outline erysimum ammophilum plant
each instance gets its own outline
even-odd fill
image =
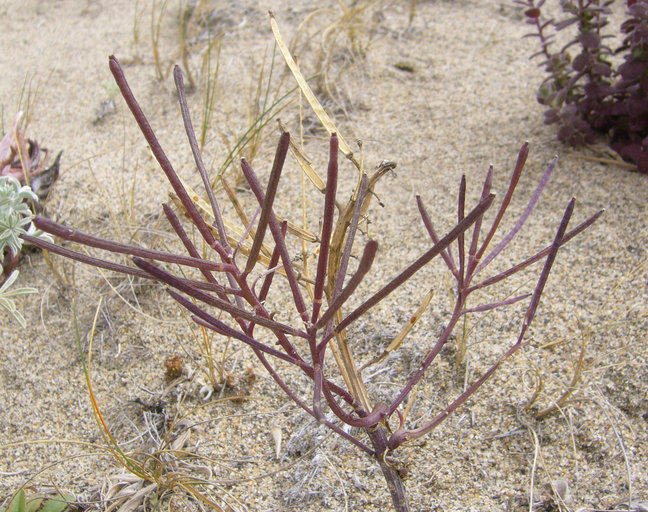
[[[602,30],[608,23],[609,7],[614,0],[572,0],[560,2],[567,17],[560,21],[544,17],[541,10],[545,0],[516,0],[516,4],[524,5],[527,22],[535,27],[535,32],[528,36],[539,38],[541,49],[534,56],[541,56],[548,75],[539,88],[537,96],[540,103],[549,107],[545,115],[546,123],[558,123],[558,139],[574,146],[592,142],[598,135],[608,136],[610,146],[624,159],[635,163],[640,172],[648,174],[648,0],[627,0],[627,17],[620,28],[623,38],[621,45],[614,51],[604,43],[611,35],[604,35]],[[577,36],[558,51],[554,51],[555,32],[577,25]],[[617,67],[615,55],[623,56],[622,62]]]
[[[286,242],[286,224],[279,222],[272,208],[289,145],[289,133],[281,135],[268,183],[264,191],[248,161],[242,160],[242,171],[259,205],[259,214],[253,240],[245,256],[228,242],[228,233],[199,151],[185,97],[182,74],[177,67],[174,74],[187,136],[211,206],[214,224],[207,224],[162,149],[148,121],[132,93],[116,58],[110,57],[110,68],[124,97],[150,147],[178,197],[184,211],[210,251],[208,255],[202,256],[173,210],[164,203],[164,213],[189,255],[155,251],[101,239],[38,217],[33,221],[38,228],[68,241],[132,256],[135,266],[117,264],[24,235],[25,239],[45,249],[92,265],[165,283],[169,294],[192,314],[193,321],[222,335],[232,337],[248,345],[279,387],[301,408],[379,463],[396,511],[410,510],[405,488],[398,466],[389,455],[404,443],[420,438],[432,430],[480,388],[502,361],[518,350],[532,321],[559,248],[594,222],[601,211],[572,230],[567,230],[575,202],[570,200],[552,243],[534,255],[503,272],[482,280],[481,271],[508,245],[531,214],[554,168],[555,160],[548,167],[527,206],[510,232],[490,248],[519,180],[529,148],[523,145],[507,190],[490,226],[486,228],[483,217],[494,201],[492,167],[486,175],[479,203],[466,213],[466,179],[462,179],[458,195],[457,224],[446,236],[438,236],[419,197],[417,205],[432,246],[348,314],[343,313],[344,306],[368,273],[379,248],[376,241],[367,241],[353,273],[349,270],[355,238],[371,179],[364,175],[347,206],[341,210],[336,220],[336,187],[338,176],[338,137],[332,133],[318,256],[311,300],[306,300]],[[457,283],[456,301],[450,318],[435,343],[420,352],[418,366],[391,403],[373,403],[346,336],[347,328],[411,278],[435,257],[440,255]],[[432,419],[411,427],[406,412],[414,390],[465,314],[504,306],[528,299],[528,305],[517,339],[488,370]],[[533,293],[468,308],[465,303],[473,291],[488,287],[539,261],[545,261]],[[268,293],[279,270],[287,279],[298,320],[291,325],[274,320]],[[293,388],[281,377],[279,360],[295,366],[313,382],[309,390]],[[273,239],[269,268],[254,272],[265,238]],[[176,275],[164,268],[165,264],[197,268],[205,280]],[[217,318],[217,313],[229,315],[230,323]],[[326,356],[335,348],[335,364]],[[375,350],[377,360],[386,352]]]

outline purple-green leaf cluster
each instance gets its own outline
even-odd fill
[[[536,29],[527,36],[538,38],[541,49],[531,57],[541,57],[547,76],[538,89],[537,100],[547,107],[545,123],[558,125],[558,139],[575,146],[593,142],[599,136],[607,137],[609,145],[625,160],[636,164],[639,172],[648,174],[648,0],[627,0],[626,20],[620,26],[622,44],[615,50],[605,43],[613,36],[603,30],[609,23],[610,6],[614,0],[569,0],[560,2],[565,18],[560,21],[543,16],[542,7],[546,0],[516,0],[517,4],[524,6],[526,21]],[[576,26],[574,37],[560,49],[554,48],[555,32]],[[617,56],[622,56],[622,62],[616,66]]]

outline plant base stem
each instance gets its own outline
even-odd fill
[[[383,427],[378,427],[373,430],[366,430],[369,436],[376,453],[376,459],[381,469],[390,492],[395,512],[410,512],[405,484],[398,470],[385,460],[388,439],[385,431]]]

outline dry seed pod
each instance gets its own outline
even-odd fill
[[[275,444],[275,457],[278,461],[281,452],[282,438],[282,432],[280,427],[274,424],[271,428],[271,433],[273,440]]]

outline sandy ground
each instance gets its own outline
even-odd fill
[[[443,232],[451,228],[459,176],[467,174],[470,201],[474,201],[489,163],[495,167],[495,189],[502,192],[522,142],[529,140],[532,151],[511,211],[520,212],[551,157],[559,155],[558,168],[518,243],[502,256],[502,265],[513,263],[548,243],[570,196],[577,197],[576,221],[605,208],[605,217],[561,252],[527,346],[502,368],[480,393],[418,445],[401,451],[413,510],[609,510],[629,501],[648,503],[648,335],[646,254],[648,189],[646,176],[582,158],[595,153],[560,146],[533,95],[543,73],[527,57],[534,51],[519,9],[500,1],[419,1],[409,27],[410,1],[369,8],[357,40],[367,48],[365,57],[349,61],[347,31],[339,34],[328,76],[337,89],[326,104],[347,140],[361,139],[367,168],[386,158],[399,166],[377,186],[368,233],[381,244],[380,260],[366,294],[430,245],[414,205],[419,193]],[[202,400],[209,383],[198,338],[176,306],[156,286],[102,275],[95,269],[54,258],[55,276],[41,253],[32,253],[22,261],[20,282],[41,292],[19,302],[29,324],[25,331],[3,316],[0,334],[0,502],[24,484],[44,493],[59,487],[87,501],[100,500],[112,483],[128,480],[106,449],[92,413],[75,333],[74,306],[84,354],[95,310],[102,299],[92,352],[92,385],[108,426],[125,452],[153,453],[173,420],[191,412],[183,425],[168,433],[168,441],[190,433],[178,446],[204,459],[167,457],[158,490],[147,493],[145,508],[193,509],[195,504],[179,488],[167,492],[163,483],[182,473],[213,480],[209,496],[234,510],[389,510],[389,496],[376,465],[353,447],[329,435],[290,403],[245,347],[213,339],[215,356],[223,359],[232,387],[217,401]],[[30,135],[52,151],[64,150],[60,177],[46,207],[54,219],[106,237],[160,247],[173,243],[159,211],[170,190],[121,98],[108,116],[98,116],[102,103],[114,95],[107,55],[114,54],[125,64],[126,76],[180,175],[198,186],[170,77],[157,79],[151,44],[150,2],[73,0],[5,2],[1,2],[0,94],[5,128],[16,113],[24,84],[32,84]],[[205,151],[207,166],[215,173],[230,148],[246,129],[260,68],[269,69],[273,46],[267,10],[272,7],[287,41],[313,10],[327,8],[299,33],[309,44],[298,57],[307,75],[321,56],[322,29],[341,16],[336,2],[314,2],[312,7],[241,0],[215,3],[214,27],[223,33],[217,96]],[[391,358],[369,385],[374,396],[390,396],[430,343],[448,315],[448,283],[439,264],[370,316],[352,332],[357,356],[366,361],[390,341],[417,306],[424,279],[437,279],[435,300],[399,356]],[[522,312],[509,309],[471,319],[467,363],[456,366],[453,340],[430,373],[414,411],[422,417],[444,406],[515,339]],[[583,346],[583,370],[572,400],[541,421],[525,408],[540,376],[543,384],[535,410],[553,403],[568,389]],[[178,55],[178,6],[171,1],[160,25],[159,50],[165,69]],[[300,221],[300,176],[292,161],[281,184],[277,210]],[[305,149],[323,171],[329,143],[315,119],[305,110]],[[189,103],[199,126],[207,79],[199,68],[205,45],[192,48],[190,64],[199,86]],[[252,162],[263,177],[269,170],[276,132],[272,121]],[[164,360],[176,354],[184,357],[183,380],[166,386]],[[292,132],[299,133],[299,110],[295,95],[281,117]],[[270,92],[294,87],[277,59]],[[341,173],[341,198],[355,185],[355,173],[348,165]],[[550,484],[561,479],[569,485],[563,503],[554,499]],[[315,193],[308,195],[309,211],[315,213],[322,199]],[[307,383],[288,369],[285,377],[297,387]],[[531,287],[531,274],[519,278],[513,286]],[[272,432],[283,435],[278,457]],[[319,219],[313,215],[308,226],[317,229]]]

